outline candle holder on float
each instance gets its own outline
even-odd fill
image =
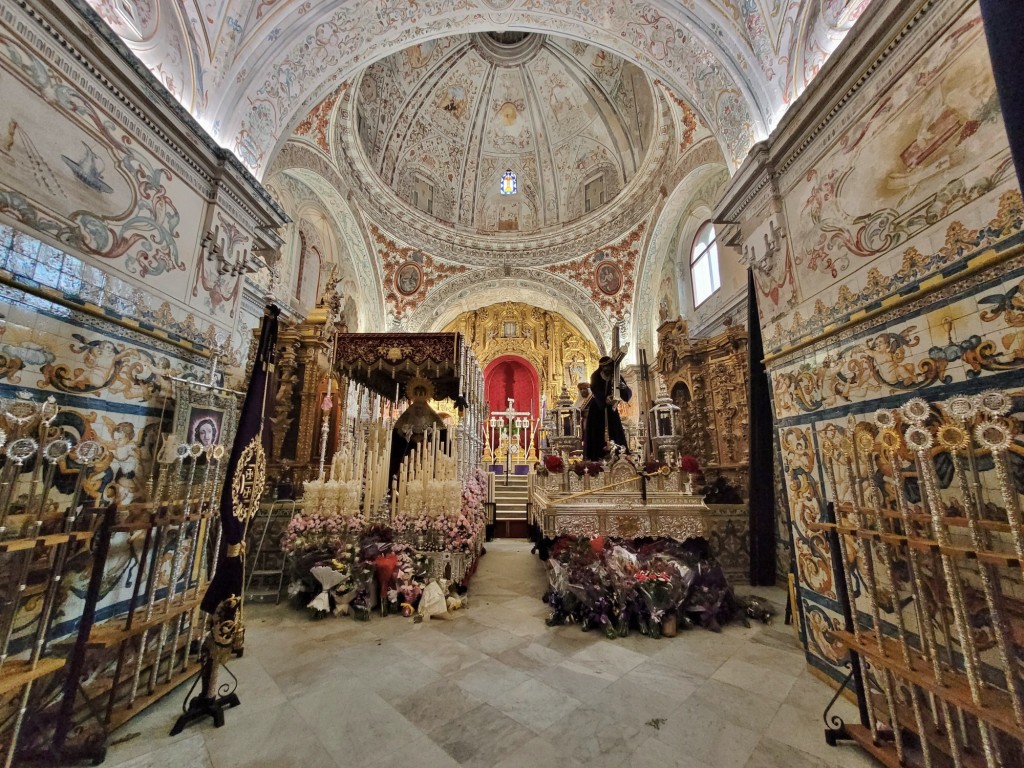
[[[674,458],[674,453],[678,451],[681,440],[681,436],[679,428],[679,416],[680,408],[673,403],[665,387],[663,380],[659,376],[658,391],[655,404],[649,411],[649,417],[651,444],[657,456],[664,461],[671,462]]]
[[[581,413],[574,403],[564,384],[555,407],[551,411],[551,424],[548,441],[555,454],[569,454],[582,449],[582,442],[580,437]]]

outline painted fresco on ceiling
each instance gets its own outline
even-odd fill
[[[632,231],[616,242],[579,259],[547,268],[550,272],[572,281],[588,290],[592,300],[604,312],[616,318],[623,318],[631,313],[634,283],[634,270],[648,222],[642,221]]]
[[[371,224],[370,233],[377,256],[383,265],[384,295],[392,317],[400,320],[407,314],[413,312],[424,299],[430,289],[447,278],[456,276],[467,271],[467,267],[445,263],[418,249],[402,245],[389,237],[376,226]]]
[[[695,100],[724,142],[735,166],[758,135],[756,121],[765,121],[769,130],[780,107],[796,99],[867,6],[870,0],[710,0],[680,9],[647,7],[639,14],[614,3],[536,2],[529,0],[475,0],[453,7],[442,0],[415,4],[392,2],[339,11],[326,4],[319,8],[307,0],[132,0],[141,32],[128,23],[111,0],[87,0],[94,9],[195,116],[204,119],[222,143],[233,143],[240,158],[258,172],[265,166],[274,143],[294,116],[336,72],[346,77],[363,61],[391,54],[392,41],[422,38],[404,53],[404,68],[414,72],[445,56],[445,43],[429,37],[462,29],[487,27],[493,10],[503,10],[502,23],[587,39],[612,51],[624,45],[637,60]],[[580,59],[604,83],[614,82],[620,66],[600,48],[574,42]],[[741,95],[745,92],[759,94],[760,103]]]
[[[304,101],[334,73],[351,71],[355,59],[363,60],[389,53],[387,40],[402,26],[415,26],[417,36],[467,27],[479,27],[483,18],[466,9],[452,10],[433,3],[419,4],[396,14],[370,19],[346,11],[341,14],[324,13],[315,29],[292,51],[281,51],[274,57],[269,78],[243,70],[239,72],[247,87],[223,96],[220,117],[213,123],[243,161],[259,172],[268,159],[269,148]],[[542,12],[529,7],[518,11],[514,23],[558,34],[584,36],[610,49],[626,47],[640,63],[645,63],[697,102],[736,163],[754,139],[756,117],[730,73],[738,71],[735,67],[712,64],[726,54],[703,47],[702,37],[685,33],[684,27],[693,21],[673,18],[652,10],[639,17],[614,6],[602,11],[578,3],[546,3]]]
[[[90,3],[96,12],[127,44],[158,80],[183,106],[197,117],[201,116],[206,106],[208,91],[203,79],[207,71],[216,71],[195,41],[206,38],[202,30],[198,33],[196,21],[183,18],[178,7],[167,0],[94,0]],[[130,8],[133,12],[128,16],[118,6]]]
[[[325,154],[330,154],[329,133],[334,111],[334,107],[350,86],[349,82],[344,82],[314,108],[295,128],[293,132],[293,136],[308,139]]]
[[[350,280],[358,289],[348,292],[355,296],[359,306],[358,323],[353,322],[350,327],[363,329],[384,327],[384,309],[380,275],[355,210],[347,202],[344,182],[331,162],[304,144],[290,143],[282,156],[300,155],[304,159],[286,173],[276,173],[268,183],[273,187],[282,207],[293,221],[298,221],[314,212],[325,241],[336,244],[337,251],[325,255],[339,265],[344,283]],[[294,240],[281,251],[285,255],[279,267],[282,284],[293,285],[298,264],[286,255],[299,251]],[[297,239],[297,234],[291,229],[292,234],[285,236]]]
[[[406,201],[440,219],[483,232],[532,230],[576,218],[611,201],[628,180],[632,178],[651,143],[654,103],[648,79],[635,67],[596,48],[550,37],[526,60],[514,66],[492,62],[471,36],[461,36],[444,41],[447,50],[416,69],[408,67],[409,56],[403,52],[369,66],[359,82],[356,109],[357,130],[365,153],[385,183]],[[499,199],[497,179],[507,168],[517,172],[521,181],[517,201]],[[601,189],[586,199],[585,184],[598,178]],[[430,187],[417,190],[417,179]]]

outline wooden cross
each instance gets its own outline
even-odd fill
[[[610,355],[613,362],[612,380],[613,388],[613,397],[616,403],[621,400],[620,391],[620,369],[621,363],[626,355],[628,348],[628,343],[623,346],[620,342],[620,321],[615,321],[613,325]]]

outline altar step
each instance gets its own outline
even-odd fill
[[[512,538],[527,538],[529,534],[529,528],[527,519],[526,506],[529,499],[527,479],[526,475],[508,475],[506,484],[506,476],[494,476],[494,499],[496,503],[495,528],[494,533],[495,537]]]

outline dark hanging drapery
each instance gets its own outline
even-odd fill
[[[1006,130],[1020,185],[1024,189],[1024,69],[1020,64],[1022,37],[1024,30],[1024,4],[1019,0],[979,0],[985,28],[993,71]]]
[[[762,361],[764,357],[756,291],[752,270],[748,270],[748,302],[747,324],[748,328],[749,380],[748,402],[750,419],[749,436],[749,487],[750,585],[774,585],[776,580],[776,532],[773,466],[772,407],[766,371]]]

